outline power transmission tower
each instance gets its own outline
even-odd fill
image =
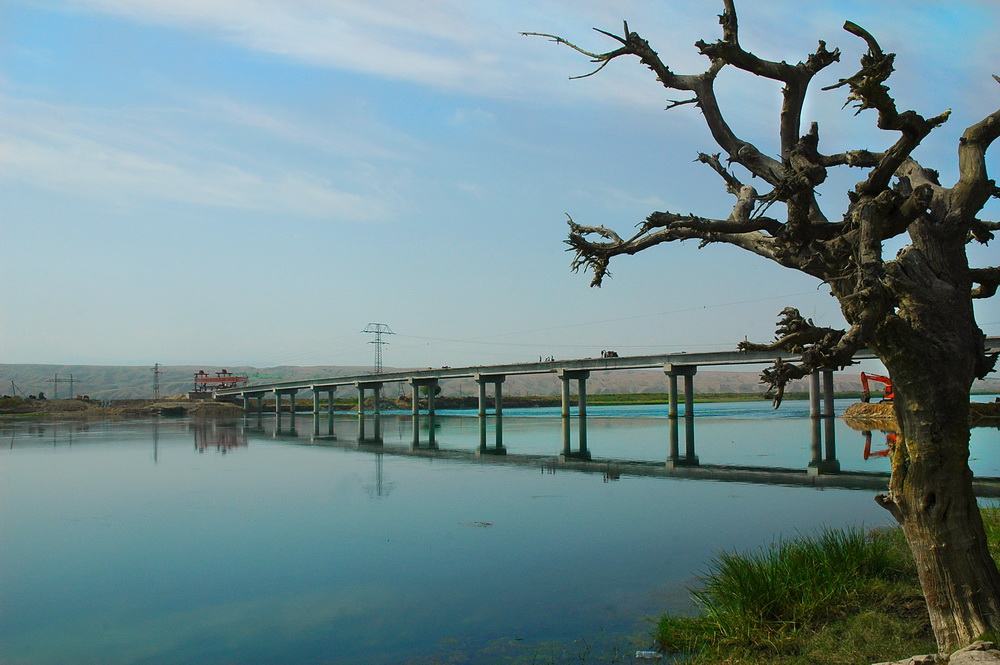
[[[161,367],[160,363],[156,363],[152,369],[154,377],[154,399],[160,399],[160,376],[162,373],[159,368]]]
[[[47,383],[54,383],[54,399],[58,399],[58,383],[69,383],[70,395],[71,399],[73,396],[73,383],[79,383],[82,381],[74,379],[72,373],[68,379],[60,379],[57,373],[53,379],[46,380]]]
[[[374,334],[374,340],[368,343],[375,344],[375,351],[374,374],[382,374],[382,346],[389,343],[382,340],[382,335],[396,334],[392,332],[388,325],[381,323],[369,323],[362,333]]]

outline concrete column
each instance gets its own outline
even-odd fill
[[[354,382],[358,390],[358,443],[381,443],[380,408],[380,395],[382,386],[382,382]],[[367,438],[365,430],[365,394],[368,389],[372,390],[374,399],[373,426],[374,430],[372,439]]]
[[[313,394],[313,407],[312,411],[313,425],[313,436],[319,436],[320,399],[318,390],[314,387],[312,388]]]
[[[357,409],[358,427],[358,441],[362,442],[366,440],[365,431],[365,388],[361,383],[356,384],[358,392],[358,405]]]
[[[282,403],[281,393],[275,390],[275,413],[274,411],[275,425],[274,432],[277,433],[281,432],[281,401]]]
[[[697,365],[684,365],[669,363],[664,364],[664,372],[668,375],[669,387],[669,410],[668,415],[671,417],[678,417],[677,404],[677,376],[685,376],[685,381],[684,389],[685,391],[685,403],[686,411],[685,415],[693,415],[693,377],[697,371]]]
[[[684,374],[685,416],[687,418],[693,418],[694,414],[693,398],[694,394],[693,385],[693,372],[690,374]]]
[[[679,427],[678,418],[669,418],[669,446],[667,462],[668,467],[672,467],[680,460],[679,449]]]
[[[244,417],[248,416],[250,405],[250,397],[244,393],[242,396],[242,403],[244,411]]]
[[[503,445],[502,428],[502,411],[503,407],[502,394],[502,385],[505,379],[505,375],[483,375],[477,374],[473,377],[479,385],[479,409],[480,441],[479,454],[506,454],[506,450]],[[493,383],[495,393],[495,448],[489,448],[486,443],[486,409],[485,404],[486,398],[485,383]]]
[[[313,436],[319,436],[319,389],[315,386],[310,386],[309,388],[313,393]]]
[[[833,370],[823,370],[824,400],[824,416],[825,462],[829,471],[835,466],[839,472],[839,463],[836,458],[835,429],[836,423],[834,401],[834,375]]]
[[[478,405],[478,415],[480,442],[479,449],[481,452],[486,450],[487,446],[486,441],[486,393],[485,382],[477,379],[479,396]]]
[[[381,384],[376,384],[373,389],[374,403],[374,411],[373,415],[374,421],[374,438],[377,442],[382,440],[381,427],[380,398],[381,400]]]
[[[694,424],[694,397],[693,378],[697,371],[697,365],[683,365],[668,363],[663,368],[669,379],[669,418],[675,427],[671,429],[671,451],[668,460],[668,466],[687,465],[697,465],[698,461],[695,451]],[[685,438],[685,455],[682,459],[678,457],[678,445],[676,428],[678,417],[677,376],[684,376],[684,395],[685,411],[684,416]]]
[[[328,407],[328,436],[335,436],[334,419],[335,410],[334,405],[334,399],[336,388],[334,387],[327,390]]]
[[[820,376],[818,371],[815,371],[809,375],[810,416],[814,418],[821,416],[820,397]]]
[[[808,468],[812,468],[819,465],[822,461],[822,424],[818,418],[811,418],[811,438],[810,447],[811,457]]]
[[[295,422],[296,412],[296,391],[292,390],[290,393],[290,430],[294,431],[296,428]]]
[[[495,448],[498,453],[504,449],[502,431],[502,388],[503,378],[500,379],[494,383],[495,389]]]
[[[428,446],[435,447],[436,434],[435,429],[435,394],[438,388],[438,378],[424,378],[420,379],[412,378],[408,380],[412,388],[413,443],[414,447],[419,445],[419,390],[426,387],[428,395],[427,405],[429,430],[428,439]],[[484,409],[481,399],[480,409]]]
[[[674,419],[678,418],[678,395],[677,374],[668,374],[668,417]]]
[[[572,455],[571,444],[570,405],[570,381],[568,377],[564,376],[560,376],[561,382],[561,411],[562,433],[563,444],[562,449],[562,455],[568,457]]]
[[[591,458],[587,449],[587,438],[586,407],[587,403],[586,380],[589,376],[589,370],[567,370],[559,369],[556,373],[562,381],[562,413],[563,435],[563,456],[586,459]],[[576,452],[572,451],[570,440],[570,395],[569,382],[574,379],[577,381],[578,393],[578,428],[579,446]]]
[[[411,378],[410,382],[412,390],[411,399],[412,433],[412,446],[419,446],[419,411],[418,390],[418,386]]]
[[[834,410],[834,395],[833,370],[822,370],[824,399],[823,416],[833,417],[835,415]]]
[[[429,387],[428,394],[428,423],[429,427],[428,440],[428,445],[432,447],[436,447],[435,418],[435,395],[437,388],[437,380]]]
[[[586,412],[587,404],[586,381],[587,376],[581,376],[578,380],[578,413],[579,423],[578,427],[579,445],[579,453],[581,457],[590,457],[587,447],[587,416]]]

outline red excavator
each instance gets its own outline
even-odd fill
[[[887,377],[880,375],[861,372],[861,380],[863,388],[863,394],[862,401],[866,403],[870,402],[871,396],[869,386],[869,381],[879,382],[885,385],[882,398],[880,401],[885,402],[893,401],[894,397],[894,389],[891,380]]]

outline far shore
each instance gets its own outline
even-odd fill
[[[0,419],[57,417],[64,418],[119,417],[125,418],[155,415],[219,417],[244,415],[243,403],[210,399],[191,399],[186,395],[176,395],[157,399],[137,399],[99,400],[82,398],[72,399],[36,399],[16,397],[0,397]],[[587,396],[587,406],[665,405],[669,402],[667,393],[634,393],[630,394],[600,394]],[[843,414],[849,419],[893,420],[891,403],[861,403],[861,393],[836,393],[835,398],[859,400]],[[529,396],[509,395],[503,398],[505,408],[559,407],[562,399],[558,395]],[[769,401],[762,393],[745,393],[704,393],[693,396],[696,403]],[[439,396],[434,399],[435,410],[468,410],[478,408],[478,396]],[[383,411],[411,411],[413,398],[407,395],[393,398],[383,397],[380,403]],[[978,404],[976,417],[1000,418],[1000,402]],[[337,397],[334,401],[334,412],[357,413],[357,399]],[[312,413],[313,399],[296,399],[296,412]],[[784,400],[808,400],[808,393],[786,393]],[[273,413],[274,402],[264,400],[263,413]],[[250,400],[248,413],[256,413],[257,400]],[[421,397],[419,406],[423,411],[427,409],[427,398]],[[321,412],[328,412],[327,400],[321,400]],[[372,399],[368,398],[366,408],[373,408]],[[572,399],[575,405],[578,397],[573,394]]]

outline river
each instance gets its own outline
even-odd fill
[[[631,662],[636,649],[648,649],[655,618],[664,611],[691,611],[689,589],[719,550],[751,550],[827,526],[889,524],[889,516],[872,501],[873,491],[632,475],[612,461],[589,472],[567,469],[554,460],[562,445],[558,408],[504,411],[503,438],[510,460],[475,458],[480,433],[474,413],[439,413],[435,438],[443,454],[407,455],[412,439],[409,414],[382,415],[383,448],[356,444],[357,420],[337,415],[334,441],[312,433],[328,431],[327,419],[298,415],[293,433],[286,413],[277,432],[274,415],[231,421],[162,418],[116,422],[0,422],[0,661],[4,664],[344,664],[562,662]],[[695,433],[699,463],[805,468],[812,456],[807,403],[788,402],[776,413],[765,403],[698,404]],[[668,446],[666,407],[591,407],[588,411],[588,446],[595,459],[663,462]],[[864,454],[864,437],[836,421],[837,458],[843,471],[887,471],[886,458]],[[977,476],[1000,476],[1000,437],[997,429],[974,430],[971,463]],[[868,452],[876,452],[885,437],[876,431]]]

